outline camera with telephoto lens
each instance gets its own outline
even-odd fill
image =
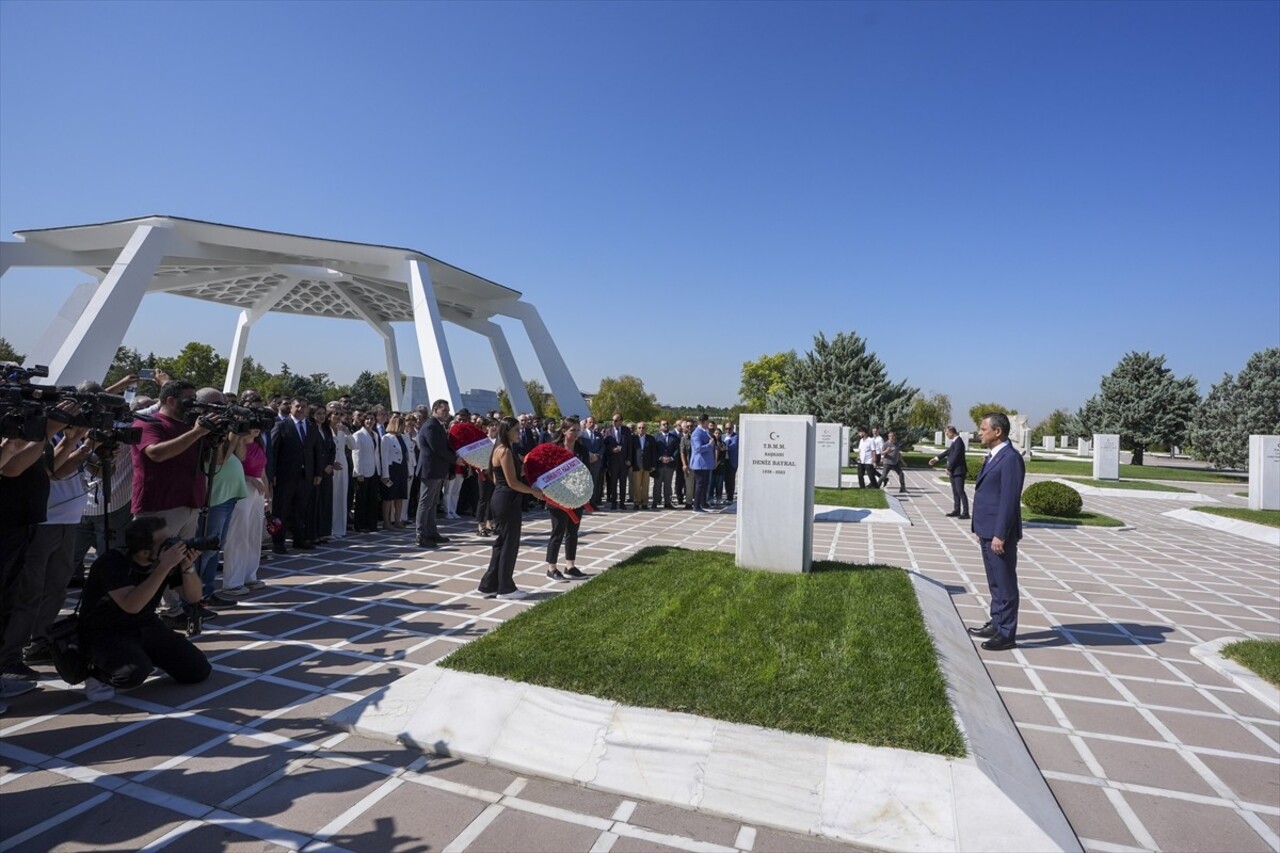
[[[171,537],[162,544],[161,550],[166,549],[177,543],[181,543],[191,550],[200,551],[209,551],[218,550],[220,546],[220,538],[216,535],[207,535],[184,538],[178,537]]]
[[[15,363],[0,363],[0,437],[34,441],[43,440],[46,436],[47,423],[50,409],[62,399],[57,389],[31,385],[30,379],[49,376],[47,366],[39,365],[24,367]],[[57,420],[65,423],[67,419],[65,413],[59,411]]]

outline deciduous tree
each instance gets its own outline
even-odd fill
[[[655,395],[645,392],[643,380],[631,375],[624,375],[616,378],[608,377],[602,379],[598,391],[591,401],[591,414],[600,422],[607,423],[614,412],[619,412],[626,421],[648,421],[657,415],[659,409]]]
[[[751,412],[764,412],[770,395],[782,395],[786,389],[785,380],[787,373],[797,360],[797,353],[793,350],[770,355],[766,354],[753,361],[743,362],[739,395],[744,411]]]
[[[980,427],[983,416],[992,413],[1001,413],[1012,416],[1018,414],[1017,410],[1008,408],[998,403],[980,403],[973,406],[969,409],[969,415],[974,424],[975,428]]]
[[[951,423],[951,402],[948,395],[936,392],[927,397],[918,393],[912,400],[910,412],[907,418],[907,425],[912,428],[924,432],[934,432],[942,430]]]

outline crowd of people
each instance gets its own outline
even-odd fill
[[[157,666],[179,682],[197,682],[209,676],[209,663],[190,638],[204,631],[206,623],[267,586],[258,576],[265,550],[281,556],[352,535],[413,528],[417,546],[431,549],[448,542],[436,520],[474,517],[477,535],[493,539],[490,565],[478,588],[486,596],[522,597],[513,580],[525,512],[547,510],[553,525],[546,556],[546,577],[562,582],[587,577],[575,564],[580,515],[551,504],[523,477],[523,458],[541,443],[558,443],[581,460],[592,475],[593,494],[585,511],[708,510],[734,500],[739,440],[733,424],[714,425],[706,415],[673,423],[625,423],[618,413],[603,427],[591,417],[558,419],[451,411],[445,399],[408,413],[358,407],[345,397],[314,408],[306,399],[265,398],[250,388],[237,397],[160,374],[157,397],[134,397],[138,377],[127,377],[106,390],[89,381],[78,388],[81,395],[111,394],[127,388],[135,421],[125,441],[78,424],[79,405],[68,398],[47,421],[44,438],[10,437],[0,439],[0,714],[7,699],[31,690],[55,655],[50,635],[72,588],[81,587],[78,634],[88,667],[84,693],[91,700],[109,700],[117,690],[137,687]],[[463,463],[449,446],[448,429],[459,421],[471,421],[495,442],[490,464],[480,470]]]

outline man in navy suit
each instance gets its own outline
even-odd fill
[[[990,413],[983,417],[979,430],[979,440],[990,451],[976,480],[972,526],[980,544],[991,597],[990,620],[980,628],[968,628],[970,635],[985,638],[981,648],[997,651],[1015,648],[1019,602],[1017,583],[1017,546],[1022,534],[1021,497],[1025,475],[1025,462],[1008,441],[1010,424],[1006,414]]]
[[[968,498],[965,489],[965,481],[967,474],[966,446],[954,426],[948,426],[945,433],[950,440],[949,446],[934,458],[929,459],[928,463],[931,467],[939,461],[945,461],[951,484],[953,496],[953,511],[945,514],[949,517],[970,518]]]
[[[416,439],[418,447],[418,470],[416,474],[421,481],[416,519],[416,545],[426,548],[449,542],[449,538],[440,534],[436,521],[438,503],[451,467],[456,464],[457,457],[450,446],[445,425],[451,420],[449,400],[439,399],[433,403],[430,415],[420,430]]]
[[[615,412],[612,418],[612,426],[604,430],[604,442],[606,466],[606,479],[610,509],[625,509],[629,476],[631,468],[631,432],[623,423],[621,413]]]
[[[275,511],[292,533],[294,548],[310,551],[315,546],[307,539],[306,525],[315,492],[321,478],[321,460],[320,437],[314,424],[309,418],[309,403],[301,397],[294,397],[291,402],[290,416],[277,421],[272,431],[271,445],[274,462],[273,503]],[[273,537],[273,550],[279,554],[287,553],[284,542],[285,532],[283,528]]]

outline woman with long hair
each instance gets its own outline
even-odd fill
[[[346,538],[348,519],[350,508],[350,472],[347,463],[350,455],[349,451],[354,450],[355,442],[338,403],[329,403],[330,413],[329,422],[335,447],[332,481],[332,498],[330,506],[331,520],[331,533],[334,538]]]
[[[520,544],[522,525],[522,495],[530,495],[537,499],[543,499],[541,490],[525,484],[522,479],[521,462],[514,448],[520,437],[519,421],[509,415],[501,420],[488,471],[490,477],[494,482],[494,492],[490,502],[491,515],[497,526],[497,537],[494,541],[489,566],[479,585],[479,591],[487,597],[525,598],[528,594],[516,589],[513,577]]]
[[[406,525],[400,520],[404,502],[407,498],[408,490],[408,450],[402,434],[403,428],[403,419],[401,413],[392,413],[386,427],[386,434],[381,437],[381,474],[384,486],[382,509],[384,529],[402,528]]]
[[[552,521],[552,531],[548,542],[546,556],[548,578],[561,581],[587,578],[575,565],[580,518],[548,502],[548,508]],[[564,418],[559,427],[556,443],[573,453],[586,465],[588,461],[588,452],[584,444],[579,442],[580,424],[576,418]],[[557,560],[563,542],[567,566],[563,573],[557,566]]]
[[[334,487],[333,478],[335,470],[337,447],[330,421],[330,414],[327,408],[318,406],[313,409],[311,417],[319,439],[320,468],[316,473],[322,478],[316,489],[312,505],[308,540],[321,543],[330,541],[332,530],[332,507]]]
[[[486,471],[477,472],[478,483],[478,497],[476,513],[477,525],[477,533],[484,538],[496,534],[496,529],[492,522],[492,516],[490,510],[490,504],[494,489],[493,477]],[[496,443],[500,425],[498,420],[482,419],[476,422],[480,428],[486,431],[488,437]]]
[[[238,598],[267,586],[257,578],[260,562],[265,520],[264,509],[270,505],[270,482],[266,474],[267,454],[260,436],[262,431],[254,427],[238,444],[234,451],[241,462],[249,496],[238,501],[233,511],[222,552],[223,564],[223,582],[222,595]]]

